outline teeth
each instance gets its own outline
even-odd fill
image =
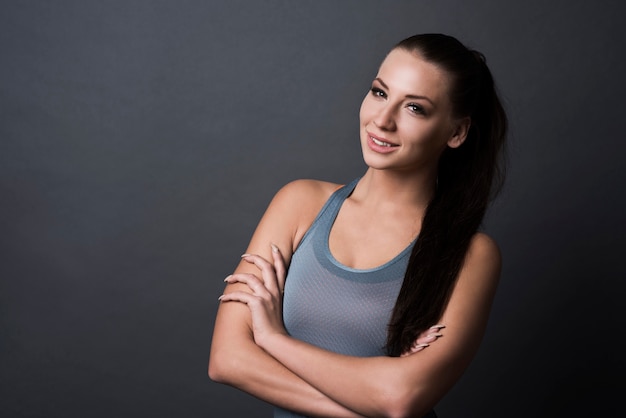
[[[372,141],[376,144],[380,146],[390,147],[391,145],[388,143],[378,140],[375,138],[371,137]]]

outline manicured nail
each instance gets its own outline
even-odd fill
[[[242,254],[241,257],[242,258],[250,257],[252,255],[250,254],[244,253],[246,254]]]
[[[218,300],[221,301],[225,296],[226,295],[222,295],[218,297]]]
[[[232,276],[232,275],[233,274],[229,275],[224,279],[224,282],[228,282],[229,280]]]
[[[271,244],[272,252],[276,253],[280,252],[279,251],[278,247],[274,244],[273,243]]]
[[[416,348],[424,348],[429,346],[429,344],[425,343],[421,343],[423,344],[419,344],[414,347]]]
[[[434,329],[438,330],[446,327],[444,326],[446,325],[437,324],[439,325],[435,325],[431,327],[430,328],[430,329]]]
[[[428,337],[441,337],[444,335],[440,333],[431,333],[426,336]]]

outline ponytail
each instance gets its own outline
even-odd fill
[[[401,289],[392,313],[388,329],[386,348],[389,355],[396,356],[408,351],[421,332],[439,321],[446,307],[472,239],[481,225],[490,200],[497,194],[502,185],[504,177],[504,165],[501,159],[507,128],[507,117],[498,97],[492,76],[481,53],[470,50],[453,37],[438,34],[414,35],[395,46],[416,53],[427,61],[439,66],[448,73],[452,81],[450,95],[456,117],[471,117],[471,125],[464,143],[459,148],[447,148],[440,158],[438,169],[438,182],[434,195],[425,212],[420,233],[413,247]]]

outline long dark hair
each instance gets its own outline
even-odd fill
[[[482,54],[469,49],[453,37],[440,34],[425,34],[409,37],[394,47],[414,53],[446,72],[451,80],[449,93],[455,117],[471,117],[471,125],[464,143],[458,148],[447,148],[439,159],[437,185],[434,195],[425,212],[420,233],[412,250],[402,286],[389,323],[386,348],[389,355],[398,356],[409,349],[420,333],[436,323],[443,314],[472,238],[480,226],[490,201],[501,188],[504,177],[503,148],[507,130],[507,118],[498,96],[491,73]]]

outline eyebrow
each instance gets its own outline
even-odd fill
[[[419,100],[424,100],[429,101],[434,108],[435,104],[430,98],[429,98],[425,96],[415,95],[406,95],[405,97],[407,98]],[[389,90],[389,88],[383,80],[378,77],[374,79],[377,81],[386,89]]]

